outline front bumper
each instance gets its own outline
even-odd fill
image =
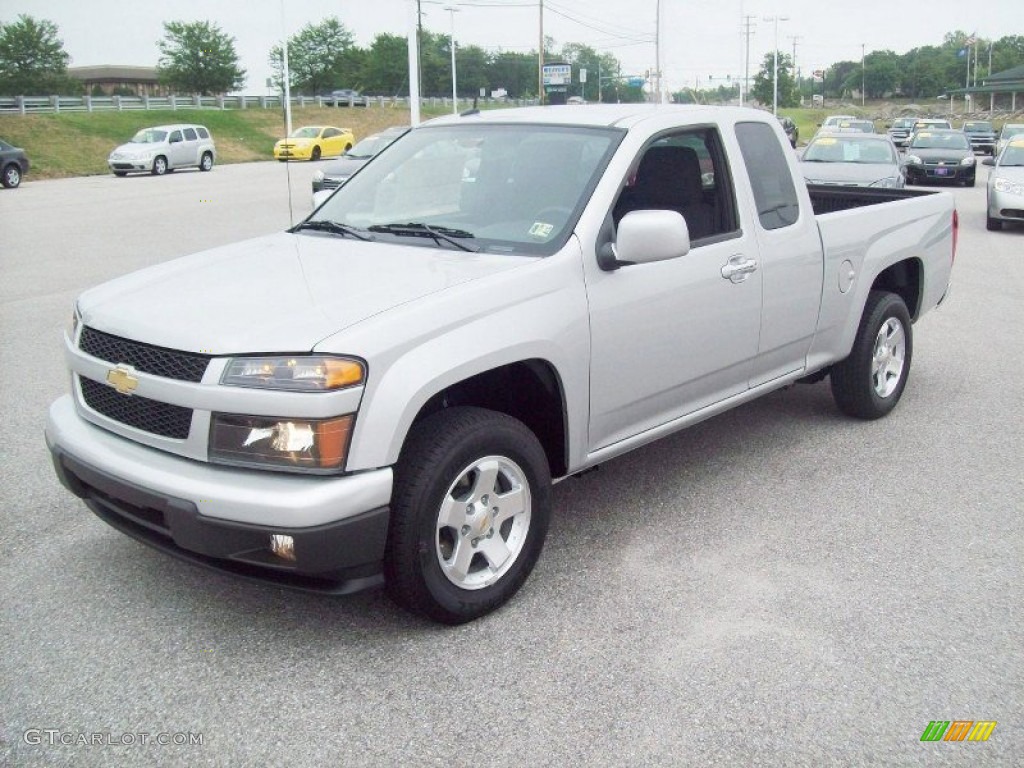
[[[988,191],[987,210],[987,217],[1003,221],[1014,221],[1024,223],[1024,195],[1016,195],[1009,192],[1001,192],[991,187]]]
[[[906,165],[906,179],[908,183],[918,183],[922,181],[951,182],[960,182],[976,178],[976,165],[963,166],[965,165],[940,165]]]
[[[45,435],[60,481],[104,521],[128,535],[178,558],[236,575],[299,589],[343,594],[379,584],[388,524],[392,477],[390,468],[343,477],[309,477],[215,466],[171,455],[140,445],[96,427],[79,416],[69,395],[51,405]],[[295,560],[284,559],[270,551],[271,535],[292,536]]]
[[[274,158],[280,160],[286,160],[290,159],[299,160],[310,160],[312,152],[312,146],[304,147],[301,146],[297,147],[293,146],[291,147],[274,147]]]

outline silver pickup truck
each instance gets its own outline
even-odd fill
[[[51,405],[45,433],[60,480],[108,524],[156,548],[197,564],[301,589],[343,593],[383,583],[398,603],[445,623],[467,622],[500,606],[519,589],[540,555],[551,513],[551,483],[796,381],[829,380],[839,409],[857,418],[877,419],[895,407],[909,378],[913,323],[947,296],[956,244],[957,218],[951,195],[937,191],[807,189],[779,123],[768,113],[744,109],[637,105],[593,105],[468,113],[432,121],[409,132],[359,171],[305,221],[289,231],[188,256],[114,280],[81,295],[64,345],[73,391]]]

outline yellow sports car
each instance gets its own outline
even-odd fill
[[[323,157],[340,156],[356,143],[351,129],[326,126],[309,126],[293,130],[290,137],[276,141],[274,148],[274,158],[282,162],[292,159],[306,159],[315,161]]]

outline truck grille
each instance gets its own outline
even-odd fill
[[[79,343],[81,350],[92,356],[111,363],[130,365],[139,371],[175,380],[194,382],[201,382],[211,356],[201,354],[168,349],[126,339],[95,330],[89,327],[83,327]]]
[[[187,439],[190,430],[192,413],[191,409],[171,404],[164,403],[138,396],[121,395],[114,388],[84,377],[79,377],[83,398],[88,407],[106,417],[123,424],[160,436],[177,439]]]

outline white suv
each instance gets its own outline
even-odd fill
[[[217,157],[213,139],[206,127],[192,124],[175,124],[142,129],[129,142],[114,149],[108,158],[108,165],[115,176],[124,176],[130,172],[149,172],[155,175],[161,175],[179,168],[198,167],[202,172],[211,170]]]

